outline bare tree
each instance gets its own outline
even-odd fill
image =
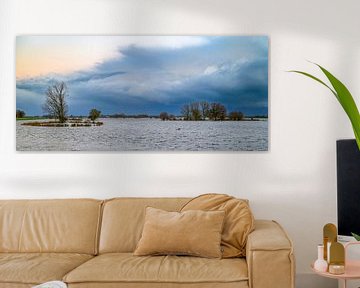
[[[101,116],[101,111],[98,110],[94,108],[95,109],[92,109],[90,110],[88,118],[92,120],[90,121],[94,121]]]
[[[16,118],[24,118],[26,114],[25,113],[23,110],[18,110],[20,109],[16,110]]]
[[[200,105],[198,102],[193,102],[190,104],[191,114],[191,120],[192,120],[196,121],[201,120],[201,116]]]
[[[239,121],[243,120],[244,116],[244,114],[242,112],[238,111],[234,111],[230,113],[229,112],[229,116],[228,114],[230,120],[233,121]]]
[[[184,120],[190,120],[191,116],[191,112],[190,105],[188,104],[184,104],[186,105],[183,105],[181,109],[181,113],[184,118]]]
[[[219,120],[225,120],[226,116],[226,110],[225,106],[220,103],[211,103],[211,107],[209,113],[211,121],[212,120],[218,121]]]
[[[164,121],[167,120],[171,119],[170,118],[167,112],[161,112],[159,116],[160,119]]]
[[[204,120],[209,117],[209,113],[210,107],[209,103],[205,101],[204,101],[200,102],[200,103],[202,118]]]
[[[58,119],[60,123],[64,123],[66,120],[66,116],[68,111],[68,107],[66,103],[66,98],[68,95],[68,90],[67,85],[63,82],[58,82],[53,85],[48,87],[47,91],[46,92],[46,101],[44,105],[43,106],[43,110],[50,115]]]

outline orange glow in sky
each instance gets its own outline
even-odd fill
[[[16,58],[16,75],[17,79],[27,78],[46,75],[50,73],[61,74],[69,73],[83,69],[87,69],[106,59],[121,55],[117,50],[117,43],[110,38],[99,39],[98,37],[76,36],[33,36],[29,37],[20,35],[17,39]]]
[[[16,46],[16,75],[17,79],[29,78],[51,74],[65,74],[81,70],[89,69],[93,67],[97,64],[114,57],[118,58],[123,56],[120,50],[130,46],[137,46],[151,48],[156,48],[179,49],[184,47],[201,45],[207,42],[203,37],[187,36],[88,36],[18,36]]]

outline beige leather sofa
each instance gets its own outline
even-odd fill
[[[182,256],[151,256],[139,257],[131,255],[141,235],[145,207],[150,206],[173,211],[179,210],[189,199],[183,198],[119,198],[103,201],[90,199],[44,200],[0,200],[0,288],[28,287],[51,280],[62,280],[72,288],[94,287],[145,288],[239,288],[243,287],[262,288],[294,288],[294,260],[291,242],[282,228],[276,222],[265,220],[257,220],[255,231],[249,235],[246,258],[222,259],[210,259]]]

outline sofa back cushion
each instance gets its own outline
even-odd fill
[[[182,211],[196,210],[215,211],[224,210],[226,213],[222,235],[221,244],[223,253],[222,258],[242,257],[246,257],[246,244],[248,235],[254,230],[254,218],[250,208],[248,200],[241,200],[225,194],[203,194],[189,201],[181,210]]]
[[[87,199],[65,199],[63,200],[0,200],[0,253],[9,252],[24,252],[28,253],[49,252],[97,254],[97,241],[101,211],[102,201]]]
[[[145,210],[148,206],[169,211],[179,211],[183,205],[189,201],[189,198],[117,198],[105,201],[103,211],[102,221],[99,246],[99,253],[108,253],[125,252],[129,253],[134,251],[138,242],[141,237],[144,222]]]

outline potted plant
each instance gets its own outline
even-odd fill
[[[327,70],[318,64],[314,63],[315,65],[319,67],[329,81],[330,85],[326,84],[325,82],[314,76],[306,72],[296,70],[288,71],[291,72],[298,73],[306,76],[320,83],[329,89],[336,98],[340,104],[343,108],[349,119],[351,123],[354,133],[358,149],[360,150],[360,116],[359,111],[353,98],[351,94],[344,84],[333,75]],[[353,233],[351,233],[354,238],[358,241],[360,241],[360,235]]]

